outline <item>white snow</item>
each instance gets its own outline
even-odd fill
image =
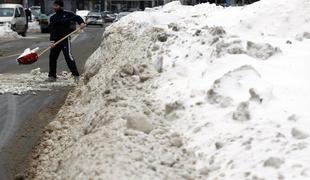
[[[105,40],[98,49],[86,63],[83,81],[69,96],[65,105],[53,123],[49,125],[38,149],[31,174],[35,179],[85,179],[89,178],[118,179],[277,179],[310,179],[310,169],[309,128],[310,124],[310,60],[310,18],[310,0],[262,0],[254,4],[243,7],[224,8],[209,4],[202,4],[194,6],[183,6],[178,2],[173,2],[159,8],[148,9],[144,12],[133,13],[108,27],[104,34]]]
[[[59,74],[56,82],[47,82],[48,73],[42,73],[40,69],[41,68],[39,68],[31,70],[32,71],[28,73],[18,74],[0,74],[0,94],[10,93],[14,94],[19,95],[25,94],[31,92],[35,93],[37,91],[50,91],[56,88],[57,87],[62,87],[73,86],[77,85],[74,82],[73,78],[71,77],[71,73],[64,71]]]
[[[40,26],[38,21],[31,21],[33,22],[29,22],[28,25],[28,32],[40,32]]]
[[[0,27],[0,41],[7,40],[17,39],[18,38],[22,36],[20,36],[15,32],[10,29],[8,25],[3,25],[1,26]]]

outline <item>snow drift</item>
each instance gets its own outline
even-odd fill
[[[11,30],[8,26],[9,25],[2,25],[4,26],[0,26],[0,41],[3,40],[9,40],[16,39],[20,37],[17,33]]]
[[[173,2],[162,7],[134,13],[113,24],[105,31],[103,43],[87,62],[83,81],[69,96],[58,116],[46,129],[45,134],[35,154],[29,177],[36,179],[84,179],[88,178],[117,179],[309,179],[310,173],[309,129],[310,85],[309,57],[310,53],[309,27],[310,23],[308,13],[310,9],[309,0],[290,1],[286,0],[263,0],[255,4],[243,7],[224,8],[209,4],[202,4],[194,6],[183,6],[178,2]]]
[[[48,78],[48,73],[45,73],[41,72],[40,68],[37,68],[32,70],[31,69],[30,73],[15,74],[0,74],[0,94],[11,93],[11,94],[20,95],[28,93],[36,93],[36,91],[49,91],[56,87],[60,87],[75,86],[76,84],[71,76],[71,73],[64,71],[60,73],[59,74],[58,80],[57,82],[49,83],[51,82],[46,82],[47,76]]]
[[[32,32],[36,33],[41,32],[40,25],[38,21],[32,21],[34,22],[29,22],[28,25],[28,32]]]

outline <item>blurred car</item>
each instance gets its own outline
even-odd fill
[[[116,14],[112,12],[108,11],[105,11],[101,13],[104,21],[106,23],[110,23],[114,22],[114,21],[116,18]]]
[[[25,12],[22,5],[16,4],[0,4],[0,26],[7,25],[14,31],[23,36],[25,36],[27,32],[28,26],[26,18]]]
[[[41,33],[49,33],[49,19],[52,14],[48,16],[45,14],[40,14],[38,18],[39,23],[40,27]]]
[[[121,12],[118,14],[117,15],[114,21],[115,22],[119,21],[122,17],[129,15],[131,12]]]
[[[87,25],[101,25],[99,26],[103,27],[104,23],[103,17],[102,17],[101,13],[97,12],[89,12],[87,16],[86,17],[86,21],[85,21]]]
[[[84,21],[85,23],[87,15],[91,12],[88,10],[77,10],[76,13],[76,15],[79,15]]]
[[[37,20],[38,21],[41,14],[41,7],[39,6],[34,6],[30,7],[30,10],[32,14],[32,19]]]

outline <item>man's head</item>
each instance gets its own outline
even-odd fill
[[[63,0],[55,0],[53,4],[53,10],[56,12],[63,9],[64,5],[64,4]]]

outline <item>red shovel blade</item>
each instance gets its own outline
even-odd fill
[[[38,59],[39,58],[37,53],[36,52],[32,52],[32,53],[27,54],[18,58],[17,61],[19,65],[28,65],[33,63],[37,61]]]

